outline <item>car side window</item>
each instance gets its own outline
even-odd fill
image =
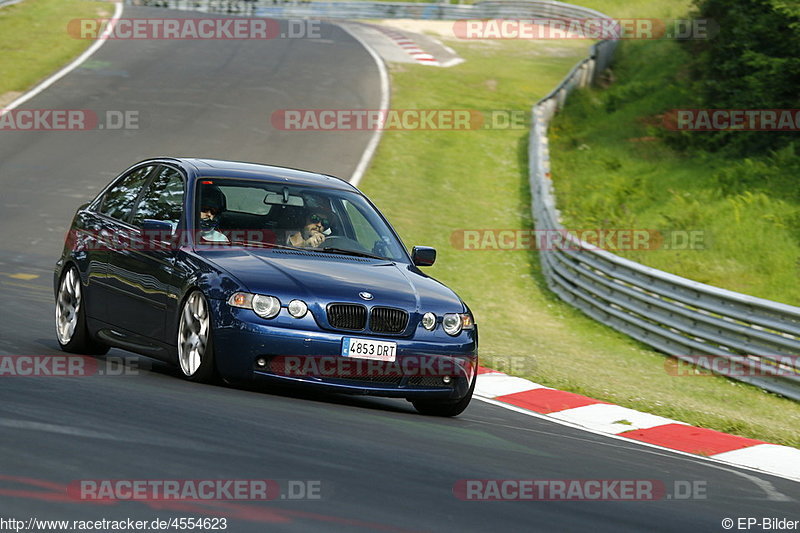
[[[173,168],[165,166],[159,169],[150,184],[137,208],[132,221],[135,225],[140,226],[145,219],[150,219],[169,222],[173,224],[173,231],[177,226],[183,212],[184,181],[180,172]]]
[[[134,206],[136,200],[147,177],[154,167],[151,165],[134,170],[108,190],[105,195],[99,210],[102,213],[113,218],[124,220],[128,217]]]

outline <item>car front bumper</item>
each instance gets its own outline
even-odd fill
[[[477,329],[463,332],[450,340],[420,340],[417,336],[403,337],[367,335],[356,332],[329,331],[314,327],[313,317],[309,316],[305,322],[297,322],[298,328],[287,327],[287,322],[260,319],[251,311],[232,308],[220,300],[211,300],[212,314],[215,318],[213,340],[217,368],[223,376],[234,379],[252,379],[285,384],[307,386],[330,392],[416,399],[459,400],[466,395],[477,371]],[[344,337],[396,342],[396,355],[394,363],[341,356]]]

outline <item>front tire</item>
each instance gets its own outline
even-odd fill
[[[187,380],[203,383],[209,383],[217,380],[212,339],[210,314],[208,304],[201,291],[195,289],[185,299],[181,310],[177,335],[178,357],[179,365],[183,375]]]
[[[91,355],[103,355],[108,352],[109,346],[94,340],[89,333],[86,323],[84,295],[79,272],[75,266],[69,265],[62,275],[56,297],[55,314],[55,320],[57,339],[62,350],[69,353],[75,353]]]
[[[461,414],[468,406],[472,398],[477,378],[477,374],[473,378],[472,382],[467,394],[461,399],[455,402],[438,402],[427,400],[412,400],[412,404],[419,413],[423,415],[433,416],[452,417]]]

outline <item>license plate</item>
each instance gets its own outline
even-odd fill
[[[395,361],[396,355],[396,343],[392,342],[378,341],[365,339],[344,337],[342,345],[342,351],[341,355],[347,357],[385,361],[391,362]]]

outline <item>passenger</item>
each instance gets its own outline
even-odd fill
[[[230,241],[224,234],[218,231],[220,220],[220,213],[224,210],[226,203],[225,198],[221,190],[215,186],[203,187],[200,197],[200,215],[199,224],[200,234],[203,240],[209,242],[219,242],[226,243]]]
[[[200,212],[200,223],[199,223],[202,239],[211,242],[229,242],[229,239],[222,233],[218,231],[219,223],[219,212],[218,208],[207,206],[202,206]]]

